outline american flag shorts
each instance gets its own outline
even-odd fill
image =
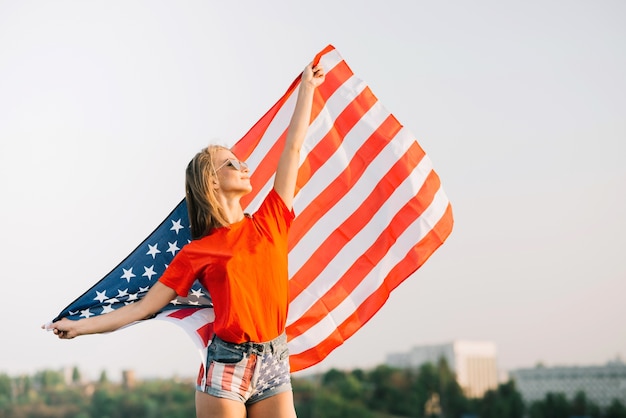
[[[207,365],[199,377],[198,390],[217,397],[230,399],[250,404],[291,389],[289,358],[286,335],[282,335],[267,343],[256,343],[250,342],[238,344],[226,342],[215,336],[207,349]]]

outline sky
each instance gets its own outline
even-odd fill
[[[0,184],[2,323],[6,331],[0,344],[0,373],[18,374],[77,366],[86,376],[96,378],[104,369],[112,379],[128,368],[142,377],[196,376],[199,358],[191,341],[178,327],[161,321],[149,321],[109,334],[62,341],[39,328],[113,268],[145,238],[184,196],[184,168],[193,155],[210,142],[233,144],[278,100],[301,70],[328,44],[334,45],[357,76],[365,81],[382,103],[415,136],[432,161],[454,210],[455,226],[448,240],[417,272],[398,287],[381,310],[349,340],[307,372],[372,367],[384,363],[387,354],[408,351],[414,346],[464,340],[495,342],[501,371],[544,365],[597,365],[626,355],[626,163],[626,3],[619,1],[418,1],[320,0],[309,6],[287,1],[54,1],[0,1]]]

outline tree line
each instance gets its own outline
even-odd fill
[[[601,418],[626,418],[626,407],[617,399],[607,408],[602,409],[586,398],[582,391],[571,400],[560,394],[547,394],[543,400],[525,404],[513,381],[503,383],[480,398],[466,398],[446,362],[442,360],[437,365],[428,363],[415,370],[396,369],[384,365],[368,370],[341,371],[334,369],[320,375],[293,378],[294,400],[299,418],[399,418],[403,417],[434,418],[554,418],[588,417]],[[190,380],[161,379],[121,383],[111,383],[104,372],[95,383],[83,383],[78,369],[74,368],[69,380],[59,371],[44,370],[32,376],[11,377],[0,373],[0,418],[179,418],[195,416],[194,395],[194,382]]]

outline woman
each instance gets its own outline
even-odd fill
[[[289,370],[289,363],[285,332],[288,305],[287,234],[294,216],[292,207],[301,147],[309,124],[314,90],[325,80],[324,68],[310,64],[303,71],[295,108],[288,130],[285,145],[278,163],[273,188],[253,217],[244,213],[239,200],[251,190],[248,166],[225,147],[210,146],[198,153],[188,165],[186,173],[186,196],[193,240],[178,253],[159,280],[141,300],[105,315],[74,321],[63,319],[49,326],[59,338],[70,339],[80,335],[109,332],[135,321],[149,317],[160,310],[178,295],[186,296],[196,278],[204,285],[212,296],[215,315],[213,339],[207,351],[207,366],[196,392],[197,417],[295,417]],[[267,373],[268,369],[279,370],[279,374]]]

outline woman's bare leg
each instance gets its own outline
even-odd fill
[[[254,403],[248,407],[248,418],[296,418],[296,414],[294,406],[293,395],[291,391],[286,391]]]
[[[240,402],[223,398],[219,398],[196,390],[195,402],[196,406],[196,414],[197,418],[246,418],[246,409],[244,404]]]

